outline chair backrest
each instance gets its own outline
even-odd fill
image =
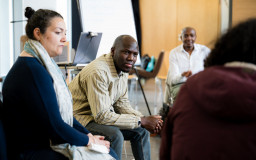
[[[159,72],[162,65],[163,60],[164,56],[164,53],[166,52],[162,51],[161,51],[157,59],[153,72],[153,77],[156,77]]]
[[[164,55],[165,52],[163,51],[161,51],[157,59],[156,63],[152,72],[148,72],[145,70],[141,69],[137,69],[138,73],[139,76],[143,78],[155,78],[159,72],[163,61]]]
[[[0,159],[3,160],[7,160],[7,156],[6,147],[5,137],[4,130],[2,122],[2,116],[3,104],[1,100],[0,101]]]

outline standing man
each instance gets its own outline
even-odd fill
[[[90,131],[95,134],[99,134],[105,136],[105,138],[111,142],[111,146],[117,154],[120,160],[122,159],[123,140],[130,140],[134,157],[141,160],[150,160],[150,148],[149,131],[152,133],[158,133],[161,129],[163,121],[161,120],[161,116],[150,116],[146,117],[131,107],[128,98],[128,72],[131,70],[137,59],[138,53],[138,45],[135,39],[128,35],[122,35],[117,37],[111,49],[111,53],[103,55],[92,62],[83,69],[74,79],[69,85],[69,88],[73,97],[74,111],[74,115],[79,122],[85,126]]]
[[[197,44],[195,44],[196,38],[196,31],[194,28],[190,27],[186,27],[182,30],[180,38],[182,40],[183,44],[180,45],[172,50],[171,50],[169,58],[169,68],[166,83],[165,102],[170,102],[170,98],[171,98],[171,102],[172,104],[177,95],[181,85],[183,83],[191,76],[195,74],[204,69],[204,60],[208,55],[210,53],[210,49],[207,47],[203,45]]]

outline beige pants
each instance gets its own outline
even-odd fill
[[[177,96],[181,86],[183,83],[181,83],[174,85],[170,85],[166,83],[165,94],[164,99],[164,103],[171,104],[173,104]]]

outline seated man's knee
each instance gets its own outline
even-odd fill
[[[108,136],[110,136],[105,138],[110,138],[108,139],[112,142],[117,142],[123,144],[124,138],[122,133],[118,127],[112,127],[112,128]]]
[[[138,140],[142,139],[149,138],[150,134],[149,131],[148,132],[145,128],[139,127],[140,128],[136,129],[136,135],[134,135],[134,140]]]
[[[144,137],[149,137],[150,135],[149,131],[144,128],[143,127],[143,131]]]

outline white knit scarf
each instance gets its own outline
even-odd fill
[[[38,59],[40,63],[44,66],[51,76],[53,80],[53,85],[55,90],[56,96],[59,106],[60,113],[62,118],[65,122],[71,126],[73,126],[73,114],[72,97],[70,92],[67,86],[64,78],[62,73],[59,68],[55,62],[49,55],[45,49],[41,44],[40,42],[33,40],[29,39],[26,43],[24,49],[24,50],[30,54],[34,57]]]

